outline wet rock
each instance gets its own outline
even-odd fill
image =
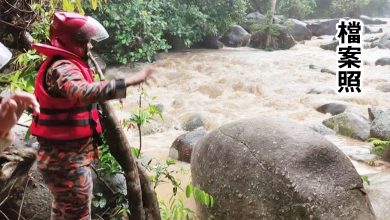
[[[107,209],[112,208],[116,208],[117,206],[118,194],[127,195],[127,189],[126,180],[123,174],[119,173],[111,175],[106,175],[99,173],[98,177],[95,172],[92,172],[93,186],[93,194],[99,194],[105,199],[105,203],[97,205],[92,205],[92,216],[98,215],[100,216],[107,217],[105,216]],[[100,165],[94,165],[98,167]]]
[[[202,139],[206,136],[207,132],[203,129],[198,129],[182,135],[176,138],[176,139],[173,143],[171,147],[170,146],[169,156],[174,159],[185,162],[190,163],[191,159],[192,151],[195,145]]]
[[[319,69],[321,68],[313,64],[310,64],[309,67],[309,69]]]
[[[337,32],[336,25],[337,24],[339,20],[337,19],[332,19],[330,20],[329,20],[308,24],[307,27],[312,32],[313,36],[330,35],[336,35]]]
[[[279,29],[279,35],[277,36],[271,36],[271,39],[270,48],[266,48],[266,39],[267,37],[266,30],[261,30],[256,32],[252,34],[250,41],[250,46],[254,48],[265,49],[289,49],[294,46],[296,42],[292,36],[288,32],[286,27],[284,26],[278,25]]]
[[[245,29],[238,25],[233,25],[223,36],[220,40],[225,46],[232,47],[238,47],[247,46],[251,36]]]
[[[378,138],[382,140],[389,140],[390,138],[390,110],[388,110],[376,116],[374,120],[372,121],[370,131],[370,136],[373,137]]]
[[[257,12],[254,12],[247,14],[246,19],[250,21],[252,21],[258,23],[266,23],[267,21],[267,20],[266,16],[262,15],[260,12],[256,11]]]
[[[215,49],[219,49],[223,48],[223,43],[219,41],[219,37],[215,36],[207,35],[201,40],[203,41],[198,42],[191,46],[193,48],[198,48]]]
[[[372,174],[367,174],[368,180],[370,181],[370,185],[365,185],[365,190],[367,194],[370,199],[372,206],[377,218],[377,220],[386,220],[390,219],[390,213],[388,207],[390,207],[390,189],[388,183],[389,185],[390,179],[390,172],[388,171],[384,172]]]
[[[155,105],[158,110],[162,113],[164,110],[164,105],[162,104],[157,104]]]
[[[346,110],[347,106],[343,104],[337,103],[327,103],[329,104],[325,104],[315,109],[317,110],[317,111],[325,114],[330,113],[331,115],[335,115],[343,113]]]
[[[375,30],[372,30],[366,26],[364,26],[364,34],[372,34],[379,33],[383,33],[383,29],[382,28],[378,28],[380,29],[373,31]]]
[[[339,46],[339,41],[337,40],[333,40],[332,42],[320,45],[320,49],[321,48],[325,50],[331,50],[336,51],[338,44]]]
[[[204,126],[206,122],[206,118],[202,115],[197,113],[195,114],[190,114],[185,116],[181,118],[181,126],[184,130],[188,131],[192,131],[196,129]]]
[[[376,118],[385,111],[375,108],[368,108],[368,110],[369,120],[372,121]]]
[[[113,197],[115,193],[120,193],[126,195],[127,193],[127,188],[125,176],[123,174],[119,173],[111,175],[101,175],[100,173],[98,177],[95,172],[92,172],[93,181],[94,187],[93,189],[94,193],[101,193],[105,195],[111,194]]]
[[[318,90],[320,89],[314,88],[312,89],[311,89],[306,93],[309,94],[336,94],[336,92],[334,90],[330,89]]]
[[[375,19],[364,15],[362,15],[361,14],[360,19],[365,25],[372,24],[387,24],[387,22],[379,19]]]
[[[240,24],[247,32],[252,33],[258,31],[261,26],[262,25],[267,23],[267,19],[265,16],[258,12],[252,12],[247,15],[244,22]]]
[[[389,162],[390,162],[390,145],[388,146],[387,147],[384,151],[383,155],[382,156],[384,161]]]
[[[328,73],[334,75],[336,75],[336,72],[332,70],[326,68],[322,68],[321,71],[323,73]]]
[[[375,65],[385,66],[386,65],[390,65],[390,58],[382,58],[378,59],[375,63]]]
[[[316,124],[309,127],[311,128],[318,133],[322,135],[335,135],[336,133],[335,131],[321,124]]]
[[[362,116],[359,115],[354,113],[342,113],[328,119],[324,121],[323,122],[324,125],[334,130],[339,134],[353,138],[365,141],[369,138],[370,132],[370,125],[368,120]]]
[[[355,146],[350,146],[346,147],[343,147],[342,150],[347,156],[353,160],[360,162],[367,163],[369,163],[374,160],[377,159],[377,155],[371,153],[371,150],[367,148],[359,148]]]
[[[184,40],[180,37],[169,34],[167,34],[163,37],[167,40],[167,43],[171,46],[171,50],[174,51],[179,51],[183,50],[188,49],[188,46],[185,45]]]
[[[286,19],[283,15],[275,15],[273,19],[273,23],[276,24],[284,24],[284,23]]]
[[[381,49],[390,49],[390,35],[386,33],[386,34],[383,35],[380,39],[376,41],[371,44],[371,48],[377,47]]]
[[[312,35],[311,31],[307,28],[307,24],[303,22],[296,19],[287,19],[283,26],[285,26],[289,27],[289,32],[293,37],[296,41],[310,40],[312,36]]]
[[[257,118],[230,123],[217,129],[206,136],[194,149],[191,164],[192,180],[194,185],[211,194],[215,200],[215,205],[211,208],[198,206],[202,220],[212,216],[216,219],[276,219],[280,220],[301,219],[338,220],[345,219],[368,220],[375,219],[367,197],[363,192],[362,181],[349,159],[333,144],[309,128],[288,120],[265,118]]]
[[[376,89],[382,92],[388,93],[389,91],[390,93],[390,83],[384,83],[386,84],[379,85]]]

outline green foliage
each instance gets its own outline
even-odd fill
[[[160,201],[161,216],[163,220],[189,220],[198,219],[194,211],[190,209],[185,207],[181,198],[179,198],[171,197],[167,205],[164,201]]]
[[[179,172],[175,170],[170,167],[175,164],[175,161],[171,160],[166,160],[165,163],[158,162],[153,166],[151,166],[149,161],[149,165],[145,166],[148,170],[154,172],[154,173],[155,174],[150,176],[150,180],[153,184],[154,190],[161,183],[166,182],[167,180],[172,184],[172,188],[173,196],[176,196],[181,183],[175,179],[174,174],[178,173]]]
[[[340,17],[346,17],[344,16],[353,17],[358,17],[361,13],[361,9],[366,6],[369,2],[371,0],[333,0],[330,7],[330,12],[333,16]]]
[[[272,24],[271,25],[259,23],[254,23],[250,25],[250,29],[254,32],[266,29],[266,28],[270,28],[271,34],[273,36],[279,36],[280,34],[280,27],[278,25]]]
[[[119,63],[123,64],[131,62],[142,61],[151,61],[154,54],[161,50],[167,50],[168,46],[166,42],[162,37],[164,31],[167,25],[162,16],[162,11],[160,5],[160,1],[154,0],[134,0],[130,1],[124,0],[112,0],[95,11],[89,11],[93,17],[100,21],[110,34],[110,38],[99,44],[95,47],[102,55],[105,60],[109,63]]]
[[[375,146],[372,148],[372,152],[380,156],[382,156],[384,152],[390,145],[390,140],[386,141],[387,140],[382,140],[375,138],[370,138],[368,141],[372,143]]]
[[[150,104],[147,107],[143,108],[139,108],[135,111],[131,113],[131,115],[129,119],[130,125],[135,125],[138,127],[140,127],[146,123],[148,123],[157,115],[162,119],[163,119],[161,111],[154,105]]]
[[[34,50],[29,50],[28,52],[22,53],[14,60],[13,64],[17,70],[12,73],[8,75],[1,75],[1,81],[9,84],[10,90],[20,90],[29,92],[33,92],[36,73],[36,67],[43,59],[43,57],[37,54]]]
[[[244,19],[249,4],[249,0],[228,0],[230,1],[222,0],[182,0],[183,2],[188,4],[195,5],[199,8],[201,12],[207,15],[207,22],[204,31],[207,34],[219,35],[227,31],[230,26],[235,23],[239,23]]]
[[[257,11],[263,14],[265,14],[270,10],[271,6],[271,0],[250,0],[249,2],[250,10],[253,11]]]
[[[369,2],[366,6],[362,8],[363,13],[367,15],[376,16],[382,16],[390,14],[388,13],[390,9],[390,1],[386,0],[369,0]]]
[[[315,7],[316,7],[316,3],[315,0],[281,0],[277,2],[277,13],[280,14],[284,15],[290,18],[294,18],[301,19],[305,18],[312,13]]]
[[[368,184],[366,185],[370,185],[370,180],[369,182],[368,176],[364,175],[361,175],[362,181],[366,183]]]
[[[182,40],[185,46],[189,47],[194,43],[200,41],[203,36],[207,21],[207,15],[201,12],[198,6],[194,5],[190,5],[176,0],[171,0],[161,4],[161,8],[163,13],[163,17],[167,24],[166,28],[164,30],[166,36],[173,36],[177,37]]]
[[[99,153],[98,164],[99,166],[97,170],[101,175],[112,175],[118,173],[123,173],[123,171],[121,167],[114,157],[112,155],[110,152],[109,147],[107,144],[106,139],[104,134],[102,135],[103,145],[99,146]]]
[[[189,198],[190,198],[191,194],[192,194],[196,202],[197,202],[208,207],[213,207],[214,205],[214,201],[213,197],[204,191],[199,188],[192,185],[193,184],[188,184],[186,188],[186,197]]]

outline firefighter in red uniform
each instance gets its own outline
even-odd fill
[[[50,27],[50,39],[51,45],[38,44],[32,45],[36,50],[47,57],[39,69],[35,84],[35,94],[41,107],[41,113],[35,116],[31,125],[31,133],[37,137],[40,147],[38,154],[38,167],[43,175],[45,181],[53,195],[51,220],[83,220],[90,219],[92,192],[92,182],[90,165],[97,154],[97,150],[93,136],[97,137],[101,130],[97,109],[97,102],[126,97],[126,87],[136,85],[143,82],[155,71],[154,67],[149,67],[126,79],[114,80],[106,82],[94,82],[91,70],[86,64],[88,48],[90,40],[100,41],[108,38],[108,33],[100,23],[93,18],[74,13],[56,12]]]

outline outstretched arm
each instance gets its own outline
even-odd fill
[[[65,60],[59,60],[54,63],[48,71],[46,78],[46,82],[49,94],[55,97],[65,97],[74,101],[80,101],[87,104],[95,102],[101,102],[112,99],[122,98],[126,97],[126,87],[137,85],[145,81],[156,69],[152,67],[146,68],[126,79],[115,80],[100,82],[89,83],[84,78],[78,67],[69,61]]]

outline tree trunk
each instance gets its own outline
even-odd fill
[[[131,214],[130,217],[131,220],[161,220],[159,206],[156,194],[153,189],[148,176],[145,170],[132,155],[130,146],[122,127],[116,116],[113,108],[108,101],[100,104],[102,108],[103,114],[102,121],[101,122],[105,132],[107,144],[108,144],[111,153],[122,168],[125,175],[127,187],[127,197]],[[89,56],[93,63],[95,65],[101,79],[105,79],[102,72],[96,61],[90,53]]]
[[[275,13],[276,4],[276,0],[272,0],[272,4],[270,14],[271,12],[271,14],[270,18],[268,22],[266,41],[265,48],[269,48],[271,43],[272,36],[270,35],[272,34],[271,29],[271,25],[273,24],[273,20]]]

